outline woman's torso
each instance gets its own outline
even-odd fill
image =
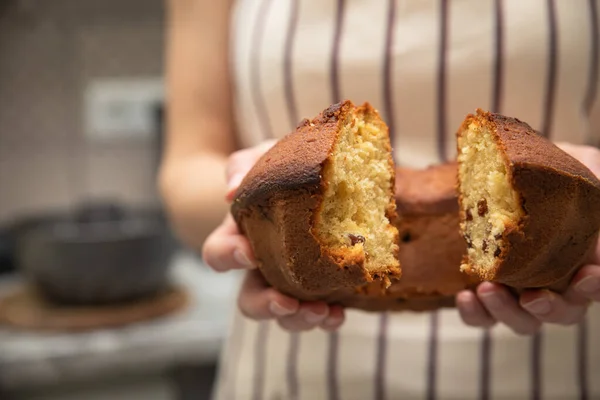
[[[597,35],[591,14],[597,11],[592,1],[455,0],[451,1],[400,0],[376,1],[360,0],[239,0],[232,21],[232,61],[236,92],[236,109],[241,143],[249,146],[271,137],[280,137],[292,130],[300,119],[313,116],[333,102],[343,99],[372,103],[389,123],[397,164],[419,168],[455,157],[454,133],[465,115],[478,107],[518,117],[557,140],[583,144],[589,140],[587,119],[597,85]],[[368,314],[349,310],[346,324],[337,335],[316,331],[292,335],[281,330],[276,323],[251,321],[236,315],[226,349],[218,391],[219,399],[308,399],[519,398],[536,397],[559,399],[600,397],[600,340],[600,307],[593,306],[586,325],[574,327],[546,326],[541,334],[533,338],[515,336],[502,326],[488,333],[462,324],[455,309],[432,313]]]

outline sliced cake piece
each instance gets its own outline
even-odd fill
[[[467,116],[457,134],[459,173],[459,201],[461,212],[461,229],[469,251],[460,269],[484,280],[498,282],[517,288],[549,287],[555,289],[563,288],[589,251],[595,246],[600,226],[600,181],[588,168],[536,132],[527,124],[516,119],[478,110],[476,114]]]
[[[302,299],[324,298],[335,290],[343,288],[353,288],[378,279],[387,287],[390,277],[400,276],[398,256],[398,231],[391,222],[396,216],[394,194],[394,171],[388,129],[375,110],[368,104],[358,107],[347,101],[329,107],[313,120],[303,120],[296,130],[281,140],[259,160],[240,185],[232,205],[232,213],[242,232],[248,237],[262,272],[269,283],[280,290]]]

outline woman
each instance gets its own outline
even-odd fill
[[[454,158],[453,134],[466,114],[479,107],[521,118],[546,134],[600,175],[600,151],[585,144],[598,143],[600,126],[589,119],[598,109],[598,8],[595,0],[555,1],[483,0],[380,0],[247,0],[241,1],[169,0],[167,65],[169,101],[168,142],[159,184],[179,237],[202,253],[214,270],[247,269],[239,297],[239,306],[226,347],[217,390],[217,399],[291,399],[536,398],[555,399],[600,397],[600,341],[590,339],[600,336],[600,307],[589,302],[600,301],[600,244],[590,263],[579,271],[565,295],[535,290],[515,298],[502,286],[483,282],[476,291],[457,294],[457,309],[426,313],[369,314],[316,302],[299,302],[268,287],[255,267],[248,242],[240,235],[227,211],[229,198],[246,172],[275,139],[289,132],[302,117],[310,117],[340,99],[372,102],[389,124],[398,164],[418,168]]]

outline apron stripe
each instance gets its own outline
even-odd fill
[[[260,60],[260,56],[267,16],[273,0],[262,0],[260,5],[252,32],[252,42],[250,52],[251,56],[250,63],[250,75],[251,93],[261,129],[264,135],[264,139],[273,138],[273,134],[265,102],[262,94],[261,85]]]
[[[531,338],[531,400],[541,400],[541,362],[542,332],[540,331]]]
[[[345,0],[338,0],[337,2],[336,17],[334,27],[334,35],[330,68],[330,77],[333,103],[339,103],[342,99],[339,85],[339,52],[341,43],[341,39],[343,27],[343,20],[345,4]]]
[[[437,362],[438,344],[439,318],[438,311],[432,311],[430,318],[430,333],[428,347],[428,357],[426,393],[426,400],[436,400]]]
[[[389,321],[389,313],[381,313],[379,320],[379,330],[376,353],[375,380],[375,393],[374,400],[384,400],[386,397],[386,383],[385,378],[386,374],[387,348],[387,336]]]
[[[284,88],[289,118],[290,118],[290,129],[294,129],[299,122],[296,102],[294,94],[292,63],[292,57],[295,34],[296,34],[298,17],[298,0],[291,0],[291,7],[287,31],[286,33],[284,59]]]
[[[437,95],[437,128],[438,156],[440,160],[444,162],[447,160],[446,147],[446,109],[445,105],[446,95],[446,57],[448,42],[448,0],[440,0],[440,27],[439,31],[440,37],[438,60]]]
[[[493,74],[494,78],[492,93],[491,111],[499,113],[502,96],[503,86],[503,17],[502,4],[501,0],[494,0],[494,18],[495,22],[494,41],[495,45],[494,52],[494,70]]]
[[[485,329],[482,334],[481,351],[481,360],[480,383],[480,400],[488,400],[490,397],[491,356],[492,344],[492,337],[490,329]]]
[[[254,373],[252,397],[253,400],[262,400],[264,396],[266,361],[266,344],[268,340],[269,329],[270,323],[267,321],[261,321],[259,324],[255,340]]]
[[[577,347],[578,366],[577,371],[576,370],[579,389],[579,400],[589,400],[588,370],[587,360],[588,350],[588,333],[587,329],[588,327],[587,320],[584,319],[577,327],[578,332]]]
[[[243,341],[245,334],[245,322],[243,317],[236,313],[235,313],[232,324],[231,329],[230,347],[228,353],[223,361],[224,361],[223,375],[221,386],[226,395],[218,398],[227,399],[231,399],[236,398],[235,390],[237,386],[236,382],[239,363],[235,360],[239,360],[243,346]]]
[[[590,55],[589,74],[587,89],[583,103],[583,108],[585,115],[589,116],[596,99],[598,84],[599,62],[599,40],[600,32],[598,20],[597,0],[589,0],[590,29],[591,41]]]
[[[386,123],[388,124],[391,145],[393,150],[395,147],[395,142],[396,132],[394,111],[393,102],[392,61],[393,40],[394,36],[396,19],[396,0],[389,0],[388,7],[388,16],[386,32],[383,73],[383,93],[384,97],[383,102]],[[397,152],[393,152],[394,161],[397,162],[396,157]]]
[[[298,370],[297,371],[298,363],[298,358],[300,342],[300,335],[297,331],[289,335],[290,339],[289,343],[289,347],[287,361],[287,374],[288,392],[291,400],[297,400],[299,397]]]
[[[544,100],[543,117],[541,129],[541,133],[546,137],[550,137],[551,133],[557,81],[557,71],[558,63],[557,27],[556,8],[553,0],[547,0],[548,36],[548,65],[546,86]]]
[[[327,357],[327,380],[328,400],[339,400],[339,386],[338,368],[337,364],[338,360],[339,338],[338,332],[333,332],[328,335],[329,341],[329,349]]]

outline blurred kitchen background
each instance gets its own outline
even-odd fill
[[[162,145],[162,116],[165,109],[163,84],[164,0],[0,0],[0,399],[90,400],[119,399],[208,399],[218,363],[218,353],[227,328],[239,276],[230,274],[217,275],[202,264],[199,256],[181,247],[174,239],[164,219],[154,184]]]

